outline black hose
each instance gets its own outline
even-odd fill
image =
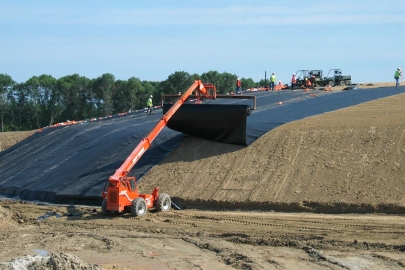
[[[172,201],[171,204],[171,206],[177,210],[183,210],[181,208]]]

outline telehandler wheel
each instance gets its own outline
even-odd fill
[[[107,198],[104,198],[101,205],[101,212],[103,216],[105,216],[109,214],[110,213],[107,209]]]
[[[162,194],[159,194],[158,198],[155,203],[155,206],[156,210],[160,211],[165,212],[169,211],[171,208],[171,199],[169,195],[165,193],[160,193]]]
[[[145,200],[141,197],[139,197],[134,200],[133,200],[130,208],[131,210],[132,215],[135,217],[137,217],[145,215],[147,212],[147,208]]]

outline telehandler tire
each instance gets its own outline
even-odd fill
[[[101,213],[104,217],[105,216],[109,214],[111,213],[107,210],[107,198],[104,198],[101,205]]]
[[[139,197],[134,200],[133,200],[130,208],[131,210],[132,215],[135,217],[143,216],[144,215],[147,213],[147,206],[145,200],[141,197]]]
[[[158,198],[155,203],[155,206],[156,210],[160,211],[165,212],[169,211],[171,208],[171,199],[169,195],[165,193],[160,193],[162,194],[159,194]]]

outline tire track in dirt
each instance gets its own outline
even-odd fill
[[[165,212],[150,212],[140,218],[134,218],[130,213],[114,214],[103,217],[99,208],[95,209],[40,205],[2,202],[3,210],[11,214],[11,220],[17,220],[19,225],[12,227],[3,226],[0,235],[0,241],[8,242],[6,250],[0,250],[0,256],[8,257],[12,254],[22,255],[34,248],[73,253],[92,264],[95,254],[120,254],[114,259],[120,262],[131,260],[135,262],[152,259],[160,266],[152,269],[161,269],[162,265],[171,265],[171,269],[198,267],[209,264],[212,269],[229,269],[227,266],[238,269],[291,269],[290,264],[292,260],[294,267],[301,265],[299,269],[340,269],[336,263],[344,265],[356,258],[366,264],[387,265],[388,269],[401,269],[405,263],[405,246],[402,240],[405,234],[405,217],[385,215],[340,215],[229,211],[216,212],[212,211],[186,210]],[[54,215],[42,220],[37,219],[50,211],[59,214],[60,218]],[[364,255],[366,252],[376,254],[374,257]],[[196,258],[197,254],[208,259]]]
[[[280,184],[274,197],[274,201],[276,201],[278,197],[279,194],[283,188],[291,171],[293,168],[296,160],[300,152],[300,151],[304,137],[304,133],[301,133],[300,141],[299,141],[295,155],[291,163],[290,164],[289,168]]]

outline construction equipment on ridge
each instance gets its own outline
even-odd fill
[[[329,85],[334,86],[338,85],[342,86],[347,85],[352,85],[351,79],[351,75],[342,75],[341,69],[330,69],[326,77],[323,76],[323,70],[298,70],[296,73],[297,80],[296,85],[299,87],[305,86],[305,78],[308,78],[315,87],[320,87]]]
[[[102,193],[103,200],[101,207],[103,215],[115,212],[121,212],[129,209],[133,216],[141,216],[146,214],[148,209],[153,208],[159,211],[169,211],[171,207],[171,199],[169,195],[165,193],[159,193],[160,187],[155,187],[151,194],[140,194],[135,177],[128,175],[130,171],[142,156],[150,147],[152,142],[166,125],[167,126],[168,122],[179,109],[187,100],[195,90],[197,91],[195,97],[198,101],[204,98],[217,99],[216,88],[213,84],[203,84],[200,80],[196,80],[193,84],[181,97],[177,96],[178,100],[171,106],[147,136],[143,138],[121,166],[115,171],[114,175],[110,176],[106,186]],[[228,113],[223,108],[231,105],[220,105],[225,113]],[[198,103],[191,105],[198,107],[203,105]],[[246,114],[249,113],[244,109]]]

